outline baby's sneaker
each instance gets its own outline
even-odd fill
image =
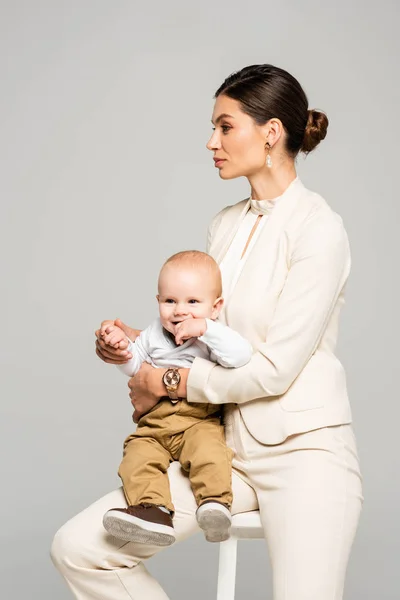
[[[113,508],[106,512],[103,518],[103,524],[106,530],[112,535],[123,540],[159,546],[168,546],[175,542],[175,538],[173,524],[170,512],[166,509],[151,505],[142,505],[131,505],[126,508]]]
[[[206,540],[210,542],[219,542],[227,540],[230,536],[231,516],[229,509],[219,502],[210,501],[204,503],[197,509],[196,514],[197,521],[200,527],[205,533]]]

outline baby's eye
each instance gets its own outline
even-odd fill
[[[172,299],[166,299],[165,302],[168,303],[172,303],[175,301]]]
[[[190,302],[188,303],[192,303],[192,304],[200,302],[196,299],[192,299],[188,301]]]

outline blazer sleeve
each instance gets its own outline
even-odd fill
[[[231,403],[244,403],[254,399],[282,395],[295,380],[317,348],[350,271],[350,251],[347,235],[340,217],[331,211],[327,214],[324,210],[324,215],[309,219],[295,243],[291,254],[289,270],[271,322],[269,326],[267,338],[256,350],[247,365],[234,369],[226,369],[202,358],[196,357],[190,370],[187,382],[187,401],[218,404]]]

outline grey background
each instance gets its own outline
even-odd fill
[[[131,409],[124,377],[94,355],[94,331],[102,319],[120,317],[135,327],[143,327],[156,315],[156,279],[161,262],[176,250],[205,247],[206,227],[216,211],[249,195],[247,180],[220,181],[205,145],[211,132],[212,96],[225,77],[248,64],[267,62],[286,68],[302,82],[312,107],[325,109],[330,120],[328,136],[315,153],[297,163],[303,183],[322,194],[344,220],[352,245],[353,269],[342,319],[339,354],[346,368],[364,477],[365,505],[348,572],[346,600],[395,600],[400,594],[398,571],[399,544],[398,429],[398,304],[398,211],[399,2],[227,1],[194,3],[185,1],[153,2],[66,0],[9,1],[0,3],[1,235],[2,392],[1,397],[1,523],[0,591],[2,599],[65,600],[71,597],[47,555],[54,532],[65,520],[120,483],[116,474],[123,438],[131,429]],[[198,536],[151,559],[150,566],[174,600],[215,597],[218,549]],[[237,598],[266,599],[270,577],[265,543],[243,541],[240,548]]]

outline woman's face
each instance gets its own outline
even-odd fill
[[[230,179],[242,176],[249,177],[266,168],[265,162],[267,153],[265,146],[267,139],[267,130],[266,125],[258,126],[251,117],[242,111],[238,101],[221,94],[216,100],[213,113],[212,120],[214,131],[206,147],[212,151],[215,159],[224,159],[214,164],[219,170],[220,177],[224,179]]]

